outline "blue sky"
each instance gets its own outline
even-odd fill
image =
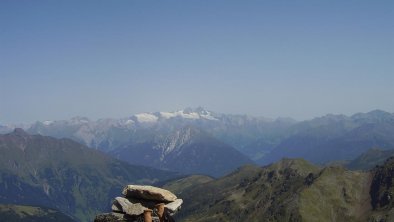
[[[51,119],[65,119],[75,116],[86,116],[91,118],[124,117],[135,113],[148,111],[169,111],[189,107],[203,106],[211,111],[271,117],[287,116],[302,120],[330,113],[349,114],[377,109],[394,112],[394,1],[240,1],[227,0],[111,1],[28,1],[1,0],[0,8],[0,123],[17,123]]]

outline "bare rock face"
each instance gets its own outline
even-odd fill
[[[181,206],[183,202],[183,200],[181,199],[176,199],[176,200],[165,205],[165,209],[166,207],[172,215],[173,214],[177,212],[179,209],[180,211]]]
[[[105,213],[107,214],[103,214],[97,215],[94,221],[95,222],[127,222],[128,220],[124,218],[123,219],[123,215],[118,213]]]
[[[127,200],[128,200],[132,203],[139,203],[144,207],[151,209],[155,208],[155,206],[159,203],[161,203],[161,201],[147,200],[134,198],[128,197]]]
[[[112,205],[111,208],[112,212],[122,213],[123,211],[122,206],[115,200],[114,200]]]
[[[141,216],[132,216],[122,213],[110,212],[112,213],[106,213],[97,215],[95,218],[94,222],[137,222],[141,221]]]
[[[144,213],[144,210],[148,210],[139,203],[132,203],[128,200],[126,198],[120,197],[116,197],[113,203],[112,210],[114,211],[123,212],[131,216],[136,216],[140,215]]]
[[[151,186],[131,185],[127,185],[123,190],[122,194],[127,198],[135,198],[139,199],[150,200],[166,202],[171,202],[176,200],[178,198],[173,193],[167,190],[156,187]]]

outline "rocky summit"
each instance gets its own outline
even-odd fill
[[[97,222],[110,222],[114,221],[135,222],[139,221],[150,222],[169,222],[174,221],[173,215],[180,210],[183,200],[178,198],[171,192],[167,190],[152,186],[132,185],[128,185],[122,190],[123,197],[116,197],[114,200],[111,208],[112,212],[103,214],[97,215],[94,221]]]

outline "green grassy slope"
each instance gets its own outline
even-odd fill
[[[306,176],[310,173],[316,172],[320,169],[302,160],[291,160],[287,159],[264,168],[252,165],[244,166],[226,177],[190,188],[184,191],[180,198],[185,198],[185,205],[178,217],[182,221],[261,221],[263,217],[265,221],[292,221],[300,219],[300,215],[297,209],[298,192],[304,185]]]
[[[178,221],[210,222],[217,221],[340,221],[380,221],[384,222],[393,221],[394,205],[393,199],[394,187],[394,157],[383,165],[370,172],[352,171],[336,166],[321,168],[299,159],[284,159],[274,164],[264,167],[259,167],[251,165],[240,168],[231,174],[221,178],[192,186],[188,185],[182,189],[182,181],[173,181],[166,187],[176,187],[177,191],[184,200],[184,205],[182,210],[177,216]]]
[[[300,193],[299,206],[299,210],[301,217],[304,221],[313,221],[317,218],[321,221],[365,221],[371,209],[369,191],[370,177],[370,173],[352,172],[340,167],[327,167],[321,171],[316,179],[308,186],[304,187]]]
[[[192,176],[182,177],[182,178],[169,181],[162,185],[162,188],[169,190],[174,193],[178,195],[182,195],[182,192],[194,186],[207,183],[214,180],[213,179],[213,178],[208,176],[202,175],[190,175]]]
[[[370,170],[377,166],[378,165],[382,165],[388,157],[394,156],[394,150],[383,150],[376,148],[369,150],[347,164],[346,165],[347,168],[354,170]]]
[[[56,210],[42,207],[27,206],[21,205],[0,205],[0,220],[8,222],[71,222],[75,220],[69,216],[62,213]]]

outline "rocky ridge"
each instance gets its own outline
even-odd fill
[[[384,164],[371,171],[352,171],[340,166],[321,167],[313,165],[302,159],[285,159],[270,165],[263,167],[253,165],[245,166],[226,176],[200,183],[192,178],[185,178],[181,180],[171,181],[162,185],[186,201],[181,210],[174,219],[181,221],[200,222],[232,221],[251,221],[255,222],[264,221],[347,221],[390,222],[394,221],[394,158],[389,158]]]

